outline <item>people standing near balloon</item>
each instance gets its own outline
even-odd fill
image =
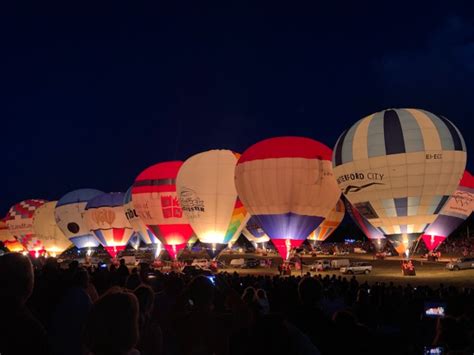
[[[132,192],[132,200],[137,213],[140,218],[151,232],[158,238],[160,238],[163,245],[170,255],[172,259],[177,259],[179,252],[185,248],[186,244],[192,235],[193,231],[181,208],[176,190],[176,179],[178,172],[182,165],[182,161],[170,161],[156,164],[144,170],[136,179],[133,185]]]
[[[336,204],[340,196],[340,191],[334,178],[331,163],[332,150],[323,144],[309,138],[297,137],[278,137],[264,140],[251,146],[243,153],[238,162],[235,171],[235,183],[238,194],[248,212],[256,218],[262,228],[271,239],[283,259],[287,261],[291,249],[299,246],[312,231],[316,229],[326,216]]]
[[[187,159],[180,168],[177,178],[177,191],[182,209],[199,240],[206,248],[213,259],[225,248],[230,241],[238,237],[250,216],[240,201],[235,187],[234,178],[235,167],[240,155],[229,150],[212,150],[205,152],[199,153]]]
[[[341,135],[334,148],[333,161],[334,171],[338,185],[348,200],[373,226],[377,228],[389,239],[400,254],[408,252],[413,243],[435,219],[459,184],[466,165],[466,148],[461,133],[451,122],[442,116],[418,109],[387,109],[361,119]]]

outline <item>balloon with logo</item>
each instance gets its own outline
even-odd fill
[[[343,195],[340,200],[344,200],[345,208],[352,220],[356,225],[374,245],[378,251],[385,246],[386,239],[382,232],[378,229],[371,225],[350,203]]]
[[[136,179],[132,188],[132,202],[139,217],[147,227],[156,237],[160,238],[164,247],[173,259],[177,259],[178,254],[186,245],[193,233],[193,231],[182,211],[176,191],[176,178],[182,163],[181,161],[170,161],[156,164],[144,170]]]
[[[24,248],[15,238],[10,232],[4,220],[0,220],[0,239],[4,244],[4,245],[9,251],[14,252],[20,252],[24,250]]]
[[[412,244],[424,231],[429,224],[433,223],[445,204],[458,186],[466,165],[466,148],[462,135],[452,122],[441,116],[419,109],[387,109],[363,118],[342,134],[336,144],[333,154],[333,162],[335,175],[340,188],[349,201],[373,226],[377,228],[392,242],[399,253],[408,253]]]
[[[111,193],[104,193],[95,197],[88,202],[85,209],[85,221],[90,230],[94,233],[96,237],[111,256],[115,258],[117,253],[124,250],[130,238],[134,232],[132,227],[127,219],[125,215],[123,201],[124,203],[124,193],[117,192]]]
[[[105,192],[94,189],[79,189],[70,192],[61,197],[58,202],[55,209],[55,216],[57,225],[68,239],[79,249],[85,248],[96,247],[99,245],[99,241],[95,237],[86,224],[84,220],[85,210],[88,201]]]
[[[177,178],[177,191],[182,209],[198,238],[208,251],[211,257],[215,258],[231,241],[239,236],[248,219],[249,215],[238,198],[234,180],[235,166],[240,155],[229,150],[212,150],[199,153],[187,159],[180,168]]]
[[[125,214],[127,219],[130,223],[134,231],[134,234],[130,240],[133,245],[138,245],[141,239],[146,245],[156,244],[158,249],[161,249],[161,243],[159,239],[148,229],[144,223],[139,217],[133,204],[132,197],[132,186],[126,192],[124,196],[124,206]],[[134,239],[134,241],[131,240]]]
[[[471,215],[474,207],[474,177],[466,170],[457,189],[450,198],[433,223],[429,225],[422,236],[422,238],[426,245],[429,251],[431,251],[435,249]]]
[[[343,201],[339,200],[333,209],[329,213],[325,218],[323,222],[308,236],[308,240],[316,242],[317,241],[321,242],[327,239],[337,228],[340,224],[344,218],[345,213],[345,209]]]
[[[33,227],[33,215],[35,211],[45,203],[48,201],[40,199],[29,199],[18,203],[11,207],[5,219],[8,228],[10,232],[23,246],[26,250],[35,255],[44,250],[41,241],[34,236]]]
[[[71,246],[71,242],[63,233],[58,226],[55,219],[55,208],[58,201],[52,201],[44,204],[35,210],[33,217],[33,230],[35,237],[41,241],[45,250],[52,256],[55,257],[63,252]]]
[[[270,241],[269,237],[262,228],[255,217],[251,216],[246,225],[242,231],[247,240],[255,245],[262,244],[260,245],[264,246],[266,242]]]
[[[239,159],[235,171],[235,183],[238,194],[247,211],[256,219],[258,223],[270,238],[282,257],[287,260],[291,248],[298,247],[307,237],[314,230],[321,224],[325,217],[336,204],[340,196],[340,191],[334,178],[331,163],[331,149],[319,142],[308,138],[298,137],[279,137],[264,140],[255,144],[246,150]]]

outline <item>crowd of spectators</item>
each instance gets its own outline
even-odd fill
[[[474,336],[474,290],[440,286],[436,288],[400,286],[390,283],[360,284],[355,277],[350,278],[331,276],[241,276],[237,274],[221,273],[213,277],[199,276],[192,278],[183,274],[154,272],[147,263],[130,270],[124,265],[86,269],[72,262],[67,270],[62,270],[55,259],[36,260],[34,269],[28,257],[18,254],[7,254],[0,257],[0,273],[2,316],[0,324],[0,354],[279,354],[421,354],[425,346],[441,346],[450,354],[472,353]],[[446,302],[447,317],[438,319],[423,317],[425,302]]]

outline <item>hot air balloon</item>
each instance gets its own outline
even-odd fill
[[[171,161],[156,164],[144,170],[136,179],[132,189],[132,201],[138,215],[148,228],[155,236],[160,237],[164,247],[173,259],[176,259],[179,251],[183,249],[193,233],[193,231],[182,211],[176,191],[176,178],[182,163],[181,161]]]
[[[90,230],[94,233],[96,237],[111,256],[115,258],[118,252],[124,250],[130,238],[134,232],[132,227],[127,219],[125,215],[123,201],[124,203],[124,194],[120,192],[104,193],[93,198],[87,203],[85,211],[85,221]]]
[[[57,204],[56,200],[51,202],[47,202],[35,210],[33,217],[33,230],[35,237],[41,241],[45,250],[53,257],[62,253],[71,246],[70,240],[65,236],[56,223],[55,218],[55,208]]]
[[[308,240],[315,241],[313,242],[319,241],[323,241],[327,239],[336,229],[340,224],[344,218],[345,212],[344,202],[341,200],[339,200],[336,205],[329,213],[325,218],[323,222],[308,236]]]
[[[242,232],[247,239],[249,241],[253,243],[264,243],[270,241],[269,237],[262,228],[259,224],[257,219],[252,216],[251,216],[245,227]]]
[[[458,185],[466,166],[466,148],[461,134],[455,126],[445,118],[420,109],[388,109],[363,118],[342,134],[335,146],[333,157],[334,172],[339,186],[349,201],[372,225],[380,230],[394,245],[399,252],[403,249],[407,252],[413,242],[437,216]]]
[[[99,243],[84,221],[85,208],[88,201],[97,196],[103,194],[103,192],[95,189],[79,189],[70,192],[60,198],[56,206],[55,213],[56,223],[67,238],[78,248],[98,247]]]
[[[44,249],[40,240],[34,236],[32,222],[33,224],[33,215],[37,208],[38,208],[48,201],[40,199],[30,199],[18,203],[11,207],[5,219],[8,228],[11,234],[31,253],[37,254]]]
[[[187,159],[180,168],[176,181],[177,191],[182,209],[200,242],[205,245],[212,258],[218,257],[219,252],[223,250],[232,239],[239,236],[249,216],[239,199],[235,187],[234,178],[235,166],[240,155],[229,150],[212,150],[205,152],[199,153]]]
[[[346,210],[353,221],[371,242],[373,243],[377,250],[382,249],[385,245],[386,238],[381,231],[370,224],[350,203],[343,195],[341,198],[344,202]]]
[[[143,242],[148,245],[151,244],[161,244],[160,240],[150,231],[139,217],[133,204],[132,197],[132,188],[130,187],[127,191],[124,196],[124,207],[127,220],[129,221],[134,231]]]
[[[312,231],[316,229],[326,216],[336,204],[340,196],[340,191],[334,178],[331,163],[331,149],[323,144],[311,139],[299,137],[278,137],[264,140],[255,144],[246,150],[239,159],[235,171],[235,183],[238,194],[248,212],[255,217],[259,224],[268,235],[279,252],[284,259],[288,258],[290,249],[299,246]]]
[[[0,241],[2,241],[3,242],[5,247],[12,252],[20,252],[24,250],[23,246],[20,244],[10,232],[7,226],[5,221],[1,220],[0,223]]]
[[[430,251],[434,250],[471,215],[474,207],[474,177],[466,170],[457,189],[450,198],[433,223],[429,225],[422,236],[423,240]]]

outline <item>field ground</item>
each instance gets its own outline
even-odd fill
[[[453,285],[463,287],[474,287],[474,269],[457,271],[450,271],[445,268],[446,264],[449,260],[445,258],[438,262],[431,262],[418,258],[413,259],[416,270],[416,276],[403,276],[401,270],[401,258],[397,257],[390,257],[384,260],[374,260],[373,255],[367,255],[351,254],[343,257],[325,256],[321,256],[317,258],[303,258],[304,264],[312,264],[315,260],[330,259],[349,259],[352,261],[365,261],[371,263],[373,270],[369,275],[358,274],[356,277],[359,282],[393,282],[396,284],[404,284],[438,286],[441,282],[445,285]],[[219,271],[235,272],[240,274],[269,275],[277,275],[278,271],[276,266],[269,268],[243,269],[235,269],[227,268]],[[343,275],[337,269],[318,273],[312,271],[312,274],[331,275],[335,274],[337,276],[342,275],[349,278],[353,275]],[[230,259],[240,257],[260,257],[253,255],[238,256],[236,255],[222,255],[220,260],[228,262]],[[293,270],[292,275],[301,275],[301,270]],[[309,266],[303,266],[303,273],[309,272]]]

